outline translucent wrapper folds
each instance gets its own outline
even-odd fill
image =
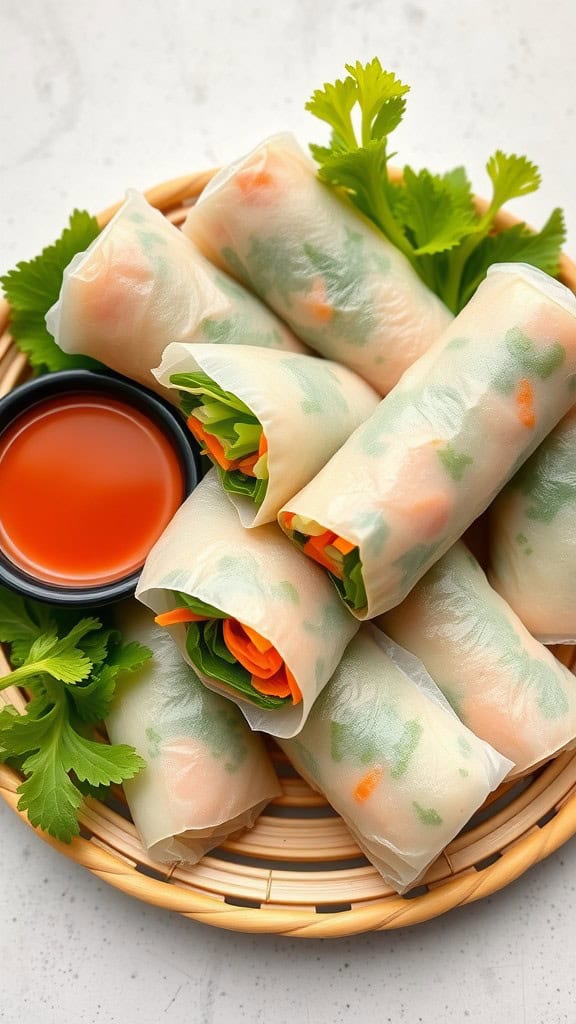
[[[150,371],[159,364],[164,349],[169,342],[196,341],[224,344],[243,344],[303,352],[304,347],[278,318],[236,282],[212,266],[183,234],[137,192],[129,191],[125,202],[110,222],[86,251],[75,256],[66,270],[59,299],[46,316],[47,327],[61,349],[67,353],[91,356],[111,368],[155,390],[160,390]]]
[[[320,568],[302,557],[273,524],[246,532],[212,470],[186,501],[149,554],[137,590],[137,598],[154,610],[171,631],[185,658],[198,669],[206,684],[237,702],[252,728],[262,729],[276,736],[294,736],[303,726],[312,704],[333,673],[358,625],[340,602],[335,591]]]
[[[154,859],[164,862],[180,861],[194,863],[233,833],[253,825],[262,809],[280,792],[278,781],[259,737],[251,732],[235,705],[207,689],[183,660],[167,632],[155,625],[150,612],[135,602],[123,604],[116,612],[125,638],[140,641],[152,650],[153,658],[136,674],[119,685],[107,726],[111,742],[132,744],[146,760],[147,765],[137,778],[124,784],[131,815],[145,845]]]
[[[391,886],[401,892],[413,886],[509,771],[512,765],[461,723],[417,659],[399,648],[371,626],[365,625],[350,644],[332,680],[317,701],[300,736],[280,743],[299,772],[317,789],[321,791],[345,821],[363,852]]]
[[[576,678],[536,640],[532,637],[508,605],[491,587],[479,564],[462,543],[458,542],[420,581],[401,605],[377,620],[377,625],[388,635],[419,658],[463,722],[475,733],[515,763],[514,775],[523,772],[576,743]]]
[[[300,546],[309,534],[321,535],[315,546],[333,545],[333,538],[344,539],[354,550],[348,555],[350,573],[331,570],[349,606],[361,618],[376,616],[399,604],[425,572],[462,535],[572,405],[576,395],[576,297],[563,285],[530,266],[509,264],[493,266],[478,291],[439,341],[406,372],[400,382],[342,448],[298,495],[289,501],[279,515],[280,524]]]
[[[441,333],[453,317],[439,299],[424,285],[404,256],[331,188],[318,180],[316,167],[290,134],[282,134],[267,140],[246,157],[216,174],[188,215],[183,230],[211,260],[248,286],[285,320],[302,339],[320,353],[355,370],[384,395],[408,368]]]
[[[190,415],[189,425],[217,466],[221,481],[246,528],[276,521],[279,508],[314,476],[357,427],[369,417],[379,403],[377,393],[353,372],[332,362],[300,354],[241,347],[223,350],[217,346],[177,344],[168,346],[155,376],[163,387],[178,388],[182,395],[181,406]]]
[[[510,604],[530,631],[544,643],[576,642],[576,407],[573,407],[512,480],[497,499],[491,511],[490,552],[491,569],[490,578],[494,587]]]

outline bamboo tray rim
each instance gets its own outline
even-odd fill
[[[339,937],[418,924],[499,891],[566,843],[576,832],[576,750],[548,762],[516,793],[517,781],[504,785],[499,792],[515,794],[508,804],[492,797],[493,812],[454,840],[435,863],[419,888],[403,897],[389,891],[371,865],[357,863],[359,851],[336,815],[309,818],[326,805],[300,781],[283,780],[283,795],[276,803],[281,811],[301,813],[302,817],[277,817],[265,811],[254,829],[205,856],[194,869],[155,864],[140,845],[133,826],[112,808],[88,799],[81,815],[81,835],[68,845],[31,826],[25,813],[17,809],[20,775],[0,763],[0,796],[25,823],[49,845],[108,884],[151,905],[167,909],[194,920],[232,931],[282,935],[303,938]],[[215,171],[208,170],[175,178],[144,192],[147,200],[177,224]],[[8,331],[9,304],[0,296],[0,396],[10,391],[26,372],[27,358],[15,348]],[[282,860],[280,847],[272,848],[273,867],[265,866],[267,846],[296,820],[302,837],[317,831],[316,843],[331,842],[319,869],[304,871],[298,866],[306,860],[306,846],[293,845]],[[560,277],[576,291],[576,265],[563,254]],[[14,688],[0,693],[0,704],[13,703],[22,711],[25,698]],[[97,215],[99,226],[104,227],[121,205],[120,201]],[[504,210],[495,222],[500,229],[519,221]],[[315,882],[319,887],[317,900],[305,890]],[[0,675],[9,669],[8,661],[0,654]],[[575,651],[564,647],[565,660],[570,661]],[[355,888],[346,892],[351,878]],[[292,888],[301,895],[295,900]]]

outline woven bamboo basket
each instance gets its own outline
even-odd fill
[[[109,884],[144,901],[207,924],[229,930],[312,938],[345,936],[373,930],[385,930],[414,925],[487,896],[510,884],[532,866],[550,855],[576,833],[576,751],[563,754],[527,776],[501,785],[465,830],[446,849],[417,888],[402,897],[390,890],[361,854],[339,816],[293,772],[281,751],[271,746],[283,792],[263,813],[253,829],[234,837],[191,868],[153,863],[140,843],[120,789],[115,791],[107,804],[87,799],[81,814],[81,836],[67,846],[38,830],[38,835],[50,845]],[[177,225],[214,172],[207,172],[170,181],[148,192],[147,199]],[[8,329],[9,307],[0,300],[0,396],[27,377],[26,359],[13,345]],[[0,795],[29,826],[26,815],[17,810],[19,774],[0,764]],[[23,711],[25,694],[13,688],[0,693],[0,704],[11,703]],[[563,257],[561,278],[576,292],[576,265]],[[571,669],[576,662],[576,649],[564,646],[555,652]],[[105,210],[98,219],[104,227],[118,206]],[[499,220],[500,228],[515,221],[506,213]],[[8,670],[8,662],[0,655],[0,675]]]

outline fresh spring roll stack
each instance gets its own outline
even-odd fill
[[[222,349],[212,345],[173,344],[168,346],[155,376],[164,388],[179,388],[181,409],[187,414],[189,428],[215,464],[222,485],[235,506],[245,528],[275,522],[279,508],[314,476],[357,427],[369,417],[379,403],[377,393],[353,372],[332,362],[294,353],[260,350],[247,346]]]
[[[75,256],[65,272],[59,300],[47,315],[47,327],[64,353],[89,355],[115,370],[158,391],[158,386],[150,371],[159,364],[164,349],[169,342],[198,341],[230,345],[243,344],[303,352],[305,348],[276,317],[242,287],[212,266],[183,234],[136,191],[129,191],[123,205],[86,251]]]
[[[515,764],[514,774],[520,774],[576,743],[576,678],[539,643],[529,633],[508,605],[490,586],[479,564],[463,544],[458,542],[423,577],[402,604],[377,620],[377,625],[389,636],[421,661],[465,725]]]
[[[346,823],[363,852],[391,886],[401,892],[411,887],[466,823],[513,766],[461,723],[418,661],[394,645],[373,627],[365,624],[349,646],[335,674],[316,703],[300,735],[280,743],[299,772],[327,798]]]
[[[384,395],[448,325],[452,316],[438,298],[424,285],[405,257],[329,187],[319,182],[315,166],[290,134],[281,134],[269,139],[240,161],[222,170],[209,184],[187,217],[183,230],[210,259],[254,291],[292,327],[296,334],[316,351],[354,370]]]
[[[494,587],[510,604],[530,631],[545,643],[576,642],[576,408],[574,406],[512,480],[496,501],[491,512],[490,553],[491,569],[490,578]]]
[[[266,804],[280,793],[278,781],[259,737],[252,733],[235,705],[207,689],[184,662],[167,632],[154,624],[150,611],[132,601],[120,607],[117,612],[124,635],[148,645],[154,657],[137,673],[119,685],[107,726],[111,742],[132,744],[146,760],[146,768],[133,780],[124,784],[131,815],[151,856],[158,861],[196,863],[204,854],[241,829],[251,827]]]
[[[567,411],[576,397],[576,297],[561,283],[525,264],[494,265],[472,299],[440,339],[404,375],[401,381],[315,478],[280,511],[279,523],[298,545],[328,569],[348,606],[359,618],[371,618],[399,604],[425,572],[464,532]]]
[[[262,729],[275,736],[294,736],[301,728],[317,696],[331,676],[359,625],[343,606],[322,570],[301,556],[273,523],[247,532],[220,487],[214,470],[210,472],[185,502],[149,554],[137,588],[137,598],[156,612],[158,623],[171,629],[185,659],[196,668],[207,685],[236,701],[253,729]]]

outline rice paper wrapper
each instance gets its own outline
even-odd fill
[[[544,643],[576,643],[576,407],[573,407],[497,498],[491,511],[490,528],[490,579],[494,587],[508,602],[530,631]]]
[[[297,335],[316,351],[354,370],[384,395],[448,325],[453,316],[420,279],[406,258],[360,214],[317,176],[317,168],[289,133],[272,137],[214,177],[188,215],[182,229],[210,259],[255,292],[290,325]]]
[[[492,588],[477,561],[462,543],[458,541],[420,581],[401,605],[376,620],[376,625],[395,641],[418,657],[461,719],[474,732],[515,763],[513,775],[520,774],[576,744],[576,677],[533,637],[507,604]]]
[[[46,316],[47,328],[63,352],[91,356],[112,369],[162,393],[150,371],[158,365],[166,345],[171,342],[196,341],[233,345],[237,343],[304,352],[304,347],[278,318],[236,282],[211,265],[185,236],[137,192],[130,190],[123,205],[86,251],[75,256],[65,271],[59,299]]]
[[[368,606],[354,614],[369,619],[399,604],[428,569],[447,551],[488,505],[574,402],[576,391],[576,298],[566,287],[534,268],[521,264],[494,265],[474,296],[439,341],[406,372],[401,381],[312,481],[282,509],[314,520],[359,547]]]
[[[146,760],[146,768],[134,779],[123,784],[134,822],[151,856],[158,861],[196,863],[204,854],[238,831],[252,826],[265,805],[280,793],[278,780],[259,736],[251,732],[235,705],[207,689],[183,660],[167,632],[154,624],[151,612],[134,602],[127,602],[114,612],[125,637],[148,645],[154,656],[140,671],[120,682],[106,728],[113,743],[131,743]]]
[[[299,772],[324,795],[343,818],[362,851],[391,886],[401,893],[412,887],[511,769],[512,764],[471,732],[459,720],[421,665],[372,626],[366,624],[351,642],[333,678],[316,703],[300,736],[280,743]]]
[[[262,425],[268,448],[268,485],[264,500],[259,507],[242,495],[228,494],[244,527],[255,527],[275,521],[280,507],[312,478],[359,425],[367,419],[380,401],[375,391],[353,372],[335,363],[300,354],[243,347],[221,350],[218,346],[179,344],[168,346],[155,376],[163,387],[182,387],[170,384],[171,374],[201,371],[248,406]]]
[[[335,670],[349,641],[357,631],[359,623],[346,611],[323,571],[303,557],[273,523],[252,531],[244,530],[233,507],[222,492],[215,473],[211,470],[181,507],[148,556],[136,592],[137,598],[159,614],[174,608],[172,592],[176,590],[197,598],[245,624],[272,643],[295,678],[302,695],[301,703],[271,710],[256,707],[231,688],[225,692],[239,707],[252,728],[265,731],[274,736],[293,736],[300,731],[316,698]],[[183,656],[187,661],[185,626],[174,626],[170,630]],[[203,675],[203,682],[222,693],[222,685]]]

